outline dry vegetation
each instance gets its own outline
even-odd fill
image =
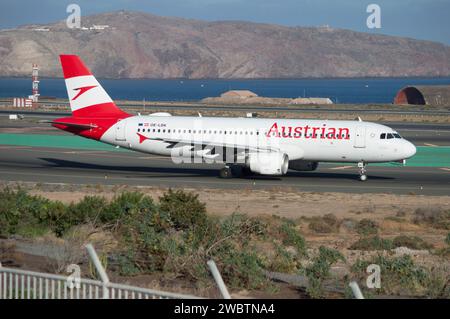
[[[215,297],[217,292],[205,267],[205,259],[213,257],[217,261],[234,295],[244,297],[256,296],[297,298],[304,295],[292,287],[297,286],[309,297],[349,297],[345,284],[352,278],[358,279],[363,289],[365,284],[365,265],[374,262],[381,263],[386,285],[379,290],[364,289],[364,294],[374,297],[378,295],[425,297],[449,297],[450,251],[450,196],[430,197],[411,195],[372,195],[303,193],[280,189],[269,191],[242,191],[196,190],[198,198],[181,191],[176,197],[165,189],[145,188],[90,186],[71,191],[64,186],[54,186],[23,184],[34,194],[59,202],[73,211],[84,211],[83,207],[113,207],[124,191],[140,191],[150,206],[160,211],[157,224],[161,229],[155,232],[155,222],[136,215],[125,222],[113,214],[101,213],[103,217],[71,219],[60,227],[44,222],[38,227],[30,228],[25,222],[16,238],[33,238],[32,242],[40,244],[58,255],[41,265],[49,271],[56,271],[69,259],[83,263],[76,251],[73,256],[63,249],[67,245],[79,247],[89,240],[107,257],[108,270],[113,278],[135,284]],[[289,285],[272,282],[267,278],[273,276],[290,276]],[[129,230],[135,229],[134,219],[138,225],[153,225],[142,233]],[[99,198],[89,204],[85,195],[100,195],[103,200]],[[184,210],[183,198],[190,202],[192,210]],[[126,202],[142,202],[131,195]],[[142,238],[152,239],[150,245],[142,243]],[[9,259],[20,264],[18,256]],[[161,223],[165,215],[169,224]],[[123,254],[124,243],[128,254]],[[50,224],[54,231],[47,231]],[[152,252],[149,260],[149,246]]]

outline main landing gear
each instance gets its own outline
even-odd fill
[[[366,181],[367,179],[366,170],[365,166],[366,168],[366,163],[362,162],[358,162],[358,166],[360,175],[359,177],[360,181]]]
[[[232,178],[233,175],[232,172],[231,166],[226,165],[226,166],[221,169],[219,174],[221,178]]]
[[[248,167],[239,165],[226,165],[220,170],[219,175],[222,178],[243,177],[249,176],[253,174],[252,173],[251,171]]]

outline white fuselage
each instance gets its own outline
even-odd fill
[[[361,121],[350,121],[247,118],[195,117],[167,116],[133,116],[120,121],[111,127],[101,138],[103,142],[141,152],[169,156],[182,153],[184,157],[188,151],[204,157],[208,157],[210,152],[200,149],[195,149],[187,143],[200,144],[224,145],[229,148],[234,144],[238,148],[249,148],[251,152],[257,149],[275,149],[288,155],[289,161],[300,160],[319,162],[363,162],[367,163],[399,161],[413,156],[417,150],[413,144],[399,136],[393,129],[379,124]],[[174,143],[169,141],[179,141],[183,143]]]

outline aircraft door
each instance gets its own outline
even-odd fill
[[[366,143],[365,139],[366,135],[366,128],[362,126],[358,126],[356,129],[354,144],[354,147],[357,148],[364,148],[366,147]]]
[[[126,141],[126,120],[119,120],[116,126],[116,135],[115,137],[116,141]]]

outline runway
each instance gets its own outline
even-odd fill
[[[0,181],[27,181],[39,183],[58,183],[149,186],[236,189],[280,189],[285,188],[313,192],[381,193],[428,195],[449,195],[450,183],[450,169],[439,167],[403,167],[395,166],[389,167],[368,166],[369,179],[365,182],[359,182],[356,166],[352,165],[320,165],[318,170],[313,172],[303,172],[289,171],[287,176],[279,177],[252,176],[243,178],[223,179],[218,177],[219,165],[186,164],[176,165],[168,158],[132,152],[121,152],[113,151],[61,149],[41,147],[14,146],[0,145]]]
[[[265,189],[288,187],[303,191],[326,192],[385,193],[437,195],[450,195],[450,172],[447,158],[448,151],[442,152],[450,146],[450,124],[404,123],[406,122],[384,123],[393,128],[417,146],[426,147],[428,151],[424,156],[416,156],[421,167],[375,166],[368,166],[369,181],[363,183],[358,181],[358,172],[354,164],[342,165],[320,164],[318,170],[313,172],[302,172],[290,171],[286,177],[270,177],[256,176],[226,180],[218,178],[219,165],[186,164],[176,165],[168,158],[132,152],[119,152],[107,145],[76,137],[51,127],[47,124],[39,123],[38,119],[45,118],[40,114],[35,114],[37,118],[19,121],[9,121],[4,114],[0,114],[0,180],[51,183],[95,184],[149,186],[239,189],[246,188]],[[437,159],[433,167],[426,167],[428,162]],[[61,116],[50,112],[51,117]],[[441,158],[438,162],[439,151]]]

